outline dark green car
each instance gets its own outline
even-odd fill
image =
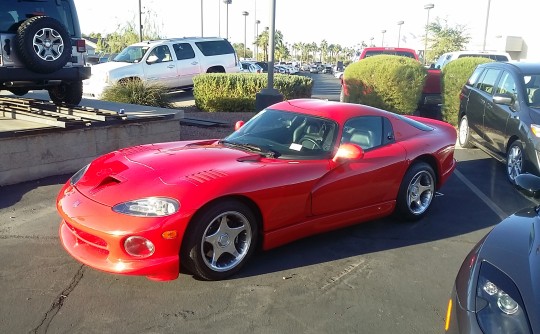
[[[458,140],[461,147],[466,148],[477,146],[496,158],[506,163],[506,171],[509,179],[513,184],[516,176],[525,172],[529,172],[540,175],[540,63],[508,63],[494,62],[479,65],[475,70],[463,88],[460,95],[459,130]]]

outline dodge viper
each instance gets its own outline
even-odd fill
[[[478,333],[501,334],[515,333],[524,334],[540,333],[540,286],[539,282],[540,268],[540,237],[536,235],[540,230],[540,206],[519,210],[498,224],[476,244],[463,262],[455,280],[455,284],[448,303],[445,327],[445,333],[461,333],[474,334]],[[528,197],[538,200],[540,196],[540,178],[531,174],[521,174],[514,178],[517,189]]]
[[[426,214],[438,189],[444,184],[455,168],[454,151],[456,132],[454,127],[441,121],[400,115],[367,106],[310,99],[300,99],[277,103],[258,113],[247,122],[238,122],[234,133],[222,139],[160,143],[121,149],[98,158],[74,174],[61,190],[57,199],[57,209],[62,219],[59,231],[62,245],[71,256],[90,267],[110,273],[142,275],[154,280],[170,280],[178,277],[181,265],[199,279],[220,280],[237,273],[258,247],[265,250],[311,235],[394,214],[405,220],[418,220]]]

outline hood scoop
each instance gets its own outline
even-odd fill
[[[122,181],[117,178],[114,176],[108,175],[110,176],[105,177],[97,186],[92,189],[88,192],[92,195],[94,195],[108,187],[120,184]]]
[[[196,173],[189,175],[186,176],[185,179],[190,182],[196,185],[200,185],[206,182],[218,179],[224,177],[228,176],[229,175],[225,173],[217,170],[209,170]]]

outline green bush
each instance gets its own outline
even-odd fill
[[[255,112],[255,95],[267,86],[267,75],[263,75],[254,73],[235,73],[231,74],[217,73],[208,73],[194,77],[194,92],[195,104],[199,109],[210,112],[222,111],[229,112]],[[307,98],[311,97],[313,81],[310,77],[274,74],[274,86],[284,97],[287,100],[298,98]]]
[[[488,58],[478,57],[462,57],[464,58],[459,58],[447,64],[443,69],[441,75],[442,91],[443,105],[442,112],[443,120],[457,127],[460,102],[459,95],[463,87],[475,69],[477,65],[494,61]]]
[[[422,91],[427,71],[419,62],[411,58],[389,55],[378,55],[361,60],[352,64],[347,67],[344,73],[344,79],[348,92],[348,96],[344,96],[344,102],[363,104],[394,112],[401,114],[413,114],[417,108],[418,102],[421,96]]]
[[[165,108],[169,108],[173,105],[167,95],[168,90],[163,86],[155,84],[149,84],[145,83],[140,80],[135,79],[133,80],[125,80],[117,83],[105,89],[102,96],[102,100],[110,101],[114,102],[134,104]]]

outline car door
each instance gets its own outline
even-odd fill
[[[487,131],[485,125],[485,115],[486,103],[490,102],[494,93],[495,84],[501,71],[497,69],[487,68],[483,72],[477,81],[471,89],[469,94],[466,113],[468,118],[469,126],[478,136],[474,136],[475,139],[485,143],[490,141],[486,134]],[[489,121],[488,124],[492,124]]]
[[[500,112],[493,101],[493,96],[497,89],[496,85],[503,70],[494,68],[488,68],[484,77],[478,86],[478,93],[479,91],[478,101],[481,105],[484,111],[482,133],[486,146],[496,152],[500,152],[501,148],[499,147],[506,128],[506,123],[508,116],[506,112]]]
[[[201,68],[199,60],[196,55],[191,44],[189,43],[174,43],[173,46],[176,58],[176,62],[178,70],[179,82],[180,87],[193,85],[193,77],[201,73]]]
[[[158,84],[170,88],[178,87],[178,82],[176,65],[173,59],[171,51],[167,45],[158,45],[150,51],[143,66],[144,71],[147,82],[151,84]]]
[[[484,120],[486,132],[486,137],[489,138],[489,142],[493,149],[501,153],[506,153],[506,144],[509,138],[508,127],[508,123],[509,119],[518,117],[517,113],[512,106],[494,103],[493,99],[486,102],[485,109],[485,116]],[[507,71],[503,71],[495,88],[495,94],[511,95],[515,102],[517,97],[516,82],[511,73]]]
[[[406,152],[402,146],[393,140],[393,131],[389,120],[383,117],[365,116],[352,119],[345,124],[341,143],[354,143],[364,148],[365,152],[362,159],[346,162],[333,169],[322,178],[314,187],[312,193],[312,215],[324,215],[358,209],[364,209],[358,218],[376,216],[379,209],[376,205],[394,200],[405,168]]]

